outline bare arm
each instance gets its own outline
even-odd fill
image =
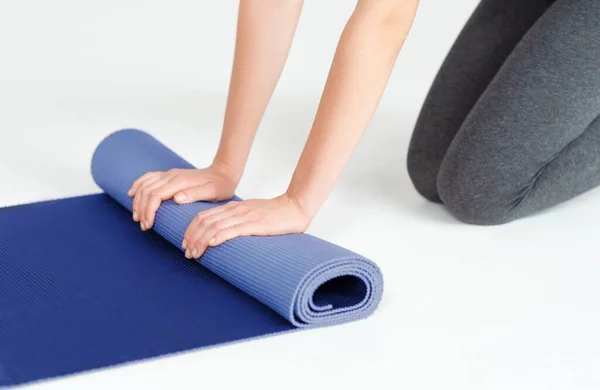
[[[198,214],[186,232],[183,246],[187,249],[186,257],[199,258],[208,246],[214,246],[238,236],[249,235],[273,235],[300,232],[305,230],[332,189],[373,115],[383,93],[398,54],[411,27],[419,0],[360,0],[341,37],[315,120],[305,147],[286,193],[276,198],[265,200],[261,199],[230,203]]]
[[[215,157],[215,163],[230,167],[237,179],[241,177],[259,124],[281,74],[288,55],[303,4],[303,0],[240,0],[235,53],[222,135],[218,151]]]
[[[224,122],[220,144],[212,165],[205,169],[173,170],[166,172],[149,172],[138,179],[128,193],[133,197],[133,220],[140,223],[141,230],[149,230],[154,224],[155,214],[162,201],[173,198],[178,204],[200,201],[218,201],[231,198],[241,178],[256,131],[285,64],[303,4],[303,0],[240,0],[234,61]]]
[[[411,26],[419,1],[415,0],[361,0],[358,4],[342,35],[312,129],[288,189],[288,194],[298,202],[301,208],[310,218],[314,216],[331,191],[373,115],[387,83],[397,57]]]

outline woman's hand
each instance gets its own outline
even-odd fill
[[[229,199],[233,196],[239,180],[238,176],[233,174],[229,168],[215,163],[206,169],[174,169],[164,172],[151,172],[144,175],[135,181],[128,193],[129,197],[134,197],[133,204],[133,220],[140,223],[141,229],[145,231],[153,226],[157,209],[163,201],[173,198],[176,203],[183,204],[199,201],[219,201]]]
[[[216,246],[230,239],[241,236],[265,236],[304,232],[308,228],[311,218],[306,215],[295,200],[290,195],[285,194],[276,198],[265,200],[260,199],[241,201],[233,201],[221,206],[199,213],[190,224],[184,236],[182,246],[186,251],[185,257],[189,259],[193,258],[198,259],[208,247]]]

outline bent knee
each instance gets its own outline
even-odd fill
[[[437,179],[437,191],[444,205],[450,213],[460,221],[469,224],[487,226],[506,224],[518,218],[515,202],[502,191],[500,187],[478,182],[478,177],[473,175],[453,174],[442,170]]]
[[[437,179],[439,167],[439,164],[436,164],[429,159],[423,158],[418,151],[411,147],[408,152],[407,161],[407,168],[409,177],[413,185],[419,194],[431,202],[441,203],[437,187]]]

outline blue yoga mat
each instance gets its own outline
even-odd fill
[[[222,203],[198,202],[184,206],[168,201],[160,205],[153,231],[142,232],[131,217],[132,200],[126,194],[134,180],[146,172],[182,168],[193,168],[190,164],[148,134],[138,130],[121,130],[110,135],[99,144],[92,159],[91,169],[94,180],[105,193],[4,208],[0,210],[0,386],[14,385],[167,354],[304,328],[332,325],[364,318],[376,309],[383,293],[383,278],[376,264],[353,252],[308,234],[293,234],[268,237],[240,237],[208,250],[198,261],[185,260],[180,245],[188,224],[197,213]]]

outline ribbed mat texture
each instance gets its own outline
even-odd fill
[[[16,384],[88,370],[161,355],[306,327],[323,326],[355,320],[368,316],[377,306],[384,290],[381,271],[374,263],[351,251],[307,234],[294,234],[266,237],[240,237],[208,250],[197,262],[186,260],[182,254],[181,243],[186,228],[197,213],[219,204],[207,202],[179,205],[169,200],[160,206],[153,231],[143,233],[131,218],[132,200],[126,194],[136,178],[147,172],[192,167],[189,163],[146,133],[138,130],[120,130],[102,141],[93,155],[91,169],[94,180],[105,193],[0,209],[0,386]]]

